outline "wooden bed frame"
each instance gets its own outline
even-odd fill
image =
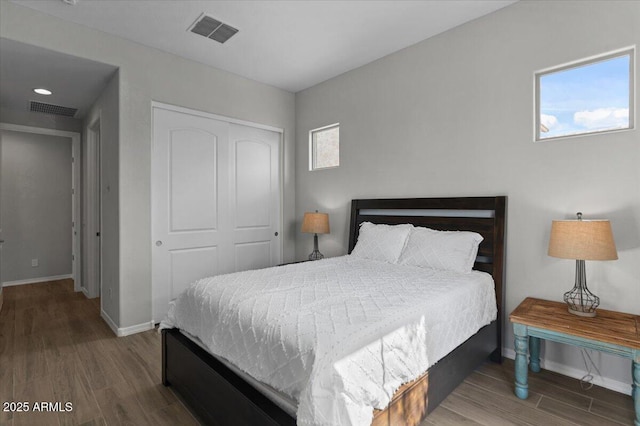
[[[495,283],[498,317],[430,368],[423,376],[401,387],[385,410],[375,410],[372,425],[417,425],[452,391],[474,370],[489,357],[494,361],[501,362],[502,333],[504,298],[503,281],[504,277],[506,196],[491,197],[380,199],[352,200],[351,219],[348,252],[352,251],[357,240],[359,225],[365,221],[380,224],[395,224],[406,223],[442,230],[466,230],[480,233],[485,238],[480,245],[474,269],[491,273]],[[215,425],[296,425],[296,420],[211,355],[174,328],[162,331],[162,381],[165,386],[170,386],[177,392],[203,423]]]

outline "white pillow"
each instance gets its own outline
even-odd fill
[[[479,244],[484,238],[475,232],[461,231],[439,231],[422,227],[414,227],[398,261],[399,264],[417,266],[427,268],[467,273],[471,272],[477,255]]]
[[[412,228],[410,224],[394,225],[375,224],[368,222],[364,222],[360,225],[358,239],[356,245],[350,254],[356,257],[383,261],[391,263],[396,263],[405,245],[408,236]]]

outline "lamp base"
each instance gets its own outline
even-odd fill
[[[319,260],[324,258],[323,254],[319,252],[318,245],[318,235],[314,233],[314,248],[313,252],[309,255],[308,259],[311,260]]]
[[[564,300],[568,306],[568,312],[575,315],[583,317],[596,317],[596,309],[600,303],[600,299],[588,289],[586,279],[585,264],[585,260],[576,260],[576,277],[573,289],[564,294]]]
[[[315,250],[309,255],[308,259],[311,260],[319,260],[324,258],[324,255],[317,250]]]
[[[568,312],[574,315],[580,316],[583,317],[596,317],[596,312],[595,310],[587,312],[583,311],[576,310],[571,308],[572,307],[568,307]]]

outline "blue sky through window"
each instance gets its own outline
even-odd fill
[[[540,123],[542,124],[539,139],[625,128],[629,128],[629,105],[630,101],[629,90],[629,63],[632,57],[628,52],[624,55],[597,62],[590,63],[556,72],[546,74],[539,76],[540,110]]]

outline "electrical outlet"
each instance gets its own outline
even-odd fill
[[[31,266],[33,267],[37,267],[39,266],[39,262],[38,259],[32,259],[31,262]]]

